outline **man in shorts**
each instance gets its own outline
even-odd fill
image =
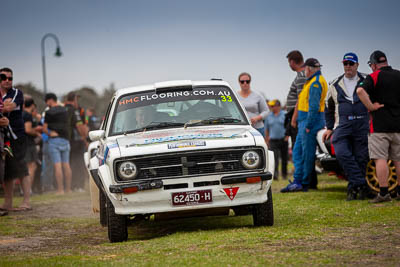
[[[370,112],[371,116],[370,125],[370,133],[368,139],[369,157],[375,161],[377,178],[378,178],[380,190],[379,194],[369,202],[375,203],[391,201],[391,197],[388,191],[388,169],[387,160],[393,160],[396,168],[396,173],[399,180],[400,174],[400,92],[399,88],[400,84],[400,71],[394,69],[388,65],[386,55],[381,51],[377,50],[372,53],[368,63],[373,72],[361,83],[357,89],[357,93],[360,99]],[[398,185],[396,199],[400,201],[400,185]]]
[[[17,211],[30,210],[30,183],[27,165],[24,158],[26,153],[26,140],[24,122],[22,117],[23,103],[24,99],[22,91],[19,90],[13,87],[13,71],[9,68],[2,68],[0,71],[0,90],[3,102],[3,114],[9,119],[8,134],[8,138],[12,152],[12,154],[5,157],[5,173],[4,175],[5,185],[4,189],[5,193],[5,201],[0,210]],[[18,208],[13,208],[13,202],[14,180],[19,178],[21,180],[22,188],[24,195],[22,202]]]
[[[49,147],[48,147],[51,160],[53,164],[57,186],[57,194],[62,195],[62,194],[71,192],[71,185],[72,175],[69,162],[70,154],[70,145],[68,139],[68,115],[65,107],[58,105],[57,96],[51,92],[45,95],[45,104],[51,108],[46,112],[44,121],[43,130],[49,137]]]

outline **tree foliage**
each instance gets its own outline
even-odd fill
[[[90,108],[94,108],[96,115],[100,117],[104,116],[109,103],[116,90],[115,89],[114,84],[110,84],[110,86],[104,89],[102,94],[100,96],[94,88],[85,86],[73,91],[79,96],[79,105],[85,109]],[[44,101],[44,93],[33,85],[32,83],[21,83],[14,86],[22,91],[26,95],[31,96],[34,100],[38,108],[38,111],[41,112],[45,109],[46,105]],[[58,98],[61,101],[63,101],[67,94],[67,93]]]

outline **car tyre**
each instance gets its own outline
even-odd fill
[[[99,197],[100,215],[100,224],[105,227],[106,225],[107,227],[107,215],[106,200],[106,196],[102,190],[101,189],[99,193]]]
[[[265,203],[253,205],[253,220],[254,226],[273,226],[274,223],[273,206],[272,192],[270,187],[267,194],[268,198],[268,199]]]
[[[119,215],[115,213],[115,210],[113,205],[109,198],[107,196],[106,201],[107,216],[108,236],[110,243],[126,241],[128,237],[127,224],[127,217],[124,215]]]

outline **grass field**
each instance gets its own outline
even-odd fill
[[[143,222],[129,227],[129,238],[127,242],[110,244],[107,237],[107,229],[99,225],[98,218],[85,209],[75,216],[52,216],[50,210],[66,209],[90,200],[86,193],[76,193],[61,197],[48,194],[33,197],[33,211],[24,214],[16,213],[0,218],[0,266],[132,266],[136,265],[157,266],[267,266],[278,265],[303,266],[307,265],[318,266],[400,266],[400,201],[380,204],[369,204],[367,200],[346,202],[346,183],[336,178],[320,175],[319,189],[304,193],[280,194],[279,189],[286,185],[286,181],[273,182],[275,223],[273,227],[252,227],[252,216],[234,217],[213,217],[182,219],[170,221],[155,221]],[[49,207],[47,212],[39,207]]]

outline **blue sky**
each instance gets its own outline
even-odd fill
[[[43,89],[40,42],[45,33],[53,33],[58,36],[63,54],[60,58],[54,57],[55,45],[53,39],[46,39],[47,89],[61,96],[71,90],[86,86],[94,87],[99,93],[113,82],[117,88],[177,79],[206,80],[212,78],[222,78],[230,83],[234,89],[238,90],[237,75],[245,70],[253,75],[252,89],[262,92],[268,99],[278,98],[284,102],[290,85],[295,75],[288,67],[286,56],[289,51],[296,49],[302,51],[305,58],[312,57],[318,58],[323,66],[322,71],[328,81],[343,73],[341,62],[344,53],[352,51],[359,55],[360,65],[359,71],[370,73],[366,63],[371,52],[377,49],[384,51],[393,67],[400,68],[400,15],[400,1],[391,0],[373,1],[368,0],[304,1],[256,1],[194,0],[178,1],[172,0],[156,1],[116,0],[112,1],[76,0],[63,1],[49,0],[2,0],[0,20],[2,27],[0,65],[10,67],[14,70],[15,83],[31,82],[38,88]]]

